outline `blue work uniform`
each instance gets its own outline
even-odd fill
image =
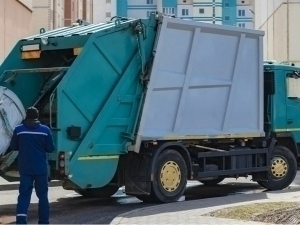
[[[18,157],[18,164],[20,176],[19,196],[18,197],[17,211],[16,224],[27,224],[27,216],[28,208],[30,203],[33,186],[35,187],[36,194],[39,199],[39,205],[38,209],[39,213],[39,224],[49,224],[49,213],[48,190],[48,174],[47,153],[53,152],[55,148],[52,136],[51,131],[47,126],[41,125],[38,120],[24,120],[23,123],[15,128],[10,145],[11,149],[19,152]]]

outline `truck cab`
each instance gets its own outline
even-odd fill
[[[265,127],[266,133],[270,132],[276,135],[276,138],[279,143],[289,147],[297,158],[299,158],[300,150],[299,146],[300,142],[300,68],[293,65],[270,63],[265,63],[264,68],[265,83],[264,86],[264,103]]]

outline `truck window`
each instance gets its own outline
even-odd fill
[[[287,87],[287,97],[290,98],[296,99],[300,99],[300,77],[295,74],[288,74],[287,77],[286,81]]]
[[[275,83],[274,72],[272,71],[265,71],[264,74],[264,96],[270,95],[274,95],[275,93]]]

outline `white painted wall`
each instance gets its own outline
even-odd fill
[[[128,17],[135,18],[147,18],[147,17],[148,11],[150,14],[151,10],[141,9],[138,10],[130,9],[126,12],[128,12]]]
[[[32,9],[33,5],[32,0],[17,0],[20,2],[25,5],[28,9],[32,10],[33,8]]]
[[[153,4],[147,4],[147,0],[127,0],[128,8],[128,12],[127,10],[128,16],[128,17],[137,18],[147,18],[152,11],[156,11],[159,6],[161,2],[161,0],[153,0],[152,3]]]
[[[285,0],[255,0],[255,6],[254,10],[255,14],[255,27],[256,29],[260,29],[267,20],[279,7]]]
[[[292,62],[300,65],[300,41],[299,23],[300,1],[290,0],[289,17],[287,7],[286,1],[279,5],[270,15],[260,26],[256,24],[256,28],[257,27],[265,32],[264,43],[264,59],[267,60],[273,59],[279,62],[286,61]],[[261,15],[256,15],[256,18],[265,18],[265,16]],[[262,8],[255,8],[262,14]]]
[[[15,46],[16,42],[20,39],[34,34],[32,27],[32,12],[29,7],[22,4],[16,0],[0,0],[0,66],[6,56],[10,53],[11,49]],[[27,1],[28,4],[32,2],[31,1]]]

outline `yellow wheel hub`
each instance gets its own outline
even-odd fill
[[[171,192],[175,191],[178,187],[180,183],[181,179],[181,173],[180,168],[176,162],[172,161],[167,161],[163,166],[160,173],[160,179],[162,186],[166,191]]]
[[[287,173],[289,168],[285,158],[277,156],[273,158],[272,157],[271,164],[271,174],[274,178],[281,179],[286,176]]]

